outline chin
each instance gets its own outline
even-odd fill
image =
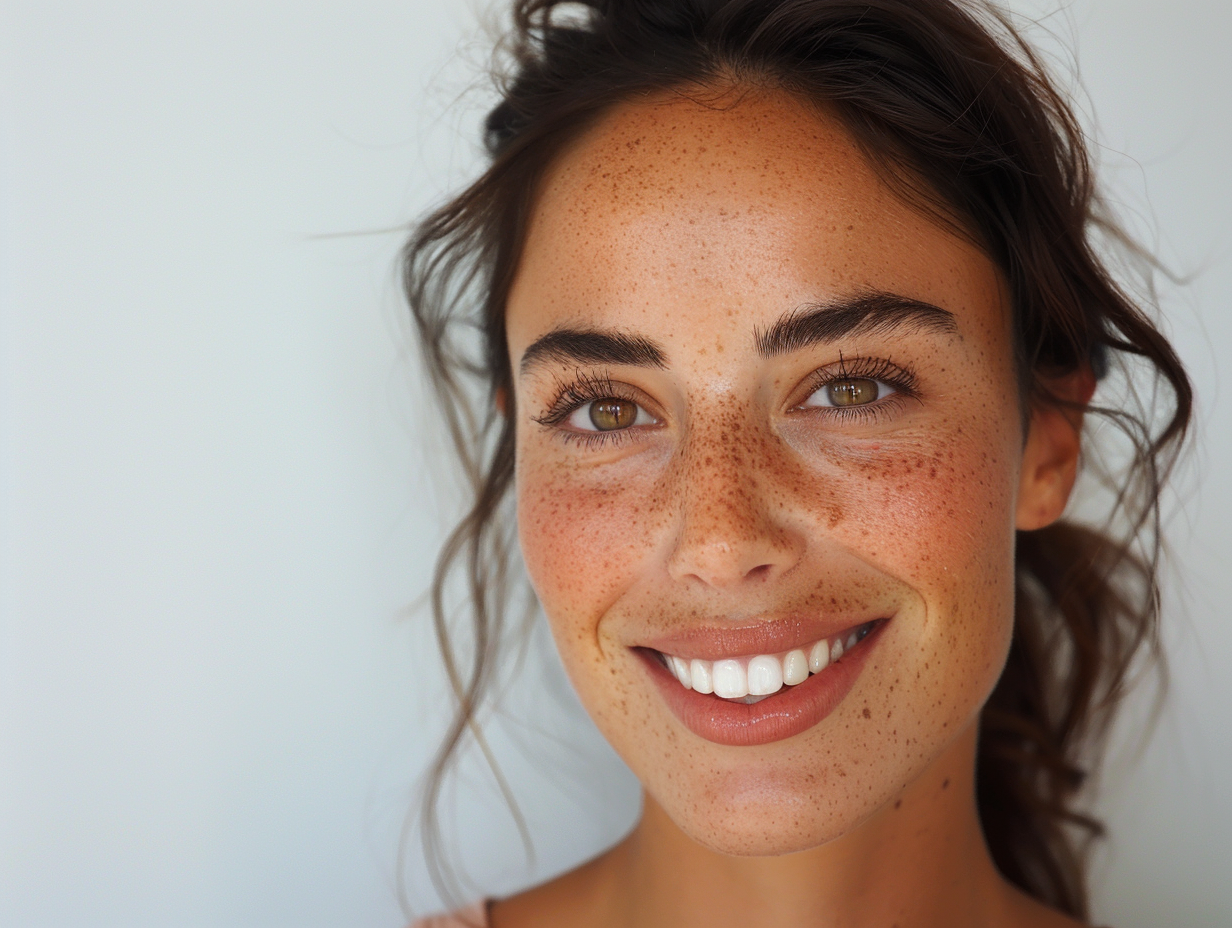
[[[778,829],[770,829],[757,821],[732,821],[727,827],[710,827],[700,833],[690,831],[681,824],[677,823],[687,835],[699,844],[715,852],[736,857],[774,857],[811,850],[842,836],[854,826],[843,828],[836,823],[828,827],[806,828],[795,822],[790,832],[784,833]]]
[[[678,829],[700,844],[721,854],[745,857],[779,856],[818,848],[857,829],[884,805],[892,801],[897,791],[891,776],[878,776],[878,782],[855,781],[838,767],[826,768],[825,762],[817,764],[815,773],[785,775],[765,770],[750,773],[730,772],[719,781],[689,783],[687,792],[669,789],[655,800]]]

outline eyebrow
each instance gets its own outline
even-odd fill
[[[929,331],[949,335],[958,331],[953,314],[935,305],[896,294],[878,291],[827,302],[807,304],[784,315],[768,329],[754,331],[756,348],[763,357],[771,357],[855,335],[886,334],[892,331]],[[523,353],[519,366],[523,374],[538,365],[551,361],[566,363],[600,363],[660,368],[667,367],[666,353],[657,343],[644,337],[594,329],[557,328],[538,338]]]
[[[953,314],[933,304],[887,292],[866,292],[853,297],[822,303],[807,304],[786,314],[768,329],[755,331],[756,349],[765,358],[856,335],[883,335],[895,331],[928,331],[940,334],[954,334],[957,328]]]
[[[614,364],[662,368],[666,367],[666,354],[658,344],[643,337],[591,329],[558,328],[544,335],[531,344],[522,355],[519,368],[523,374],[536,365],[547,361]]]

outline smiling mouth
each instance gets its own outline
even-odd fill
[[[868,636],[888,619],[875,619],[845,630],[831,637],[818,640],[807,646],[772,654],[759,654],[716,660],[706,660],[649,649],[685,689],[731,701],[751,705],[805,682],[858,647]]]

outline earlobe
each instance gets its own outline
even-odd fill
[[[1081,448],[1082,408],[1086,406],[1094,391],[1095,381],[1090,369],[1085,369],[1050,383],[1050,391],[1062,403],[1037,406],[1032,412],[1023,456],[1016,515],[1016,528],[1025,531],[1043,528],[1060,518],[1065,508],[1077,477],[1079,456]]]

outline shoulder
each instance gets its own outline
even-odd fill
[[[489,924],[486,903],[481,901],[452,913],[433,916],[418,920],[412,924],[409,928],[488,928]]]
[[[1091,928],[1090,923],[1075,918],[1045,904],[1007,881],[1003,884],[1008,891],[1007,908],[1003,910],[1003,923],[1014,928]]]

